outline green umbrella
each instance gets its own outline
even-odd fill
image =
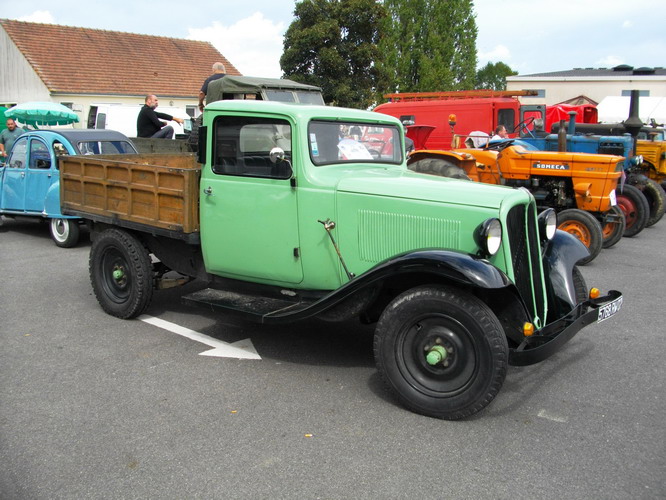
[[[5,111],[6,118],[13,118],[23,124],[35,126],[42,125],[64,125],[74,123],[79,121],[78,116],[72,110],[61,104],[52,102],[25,102],[17,105]]]

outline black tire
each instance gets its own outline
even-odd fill
[[[408,290],[393,300],[383,312],[377,325],[374,340],[374,353],[378,371],[403,405],[411,410],[424,415],[451,420],[467,417],[485,408],[498,393],[505,379],[508,363],[508,345],[501,324],[487,305],[469,293],[447,286],[422,286]],[[434,364],[426,358],[435,349],[446,350],[445,358]]]
[[[625,222],[624,214],[618,206],[612,206],[610,210],[602,216],[604,222],[601,222],[603,239],[602,246],[605,249],[612,247],[620,241],[624,232],[626,223]]]
[[[49,226],[51,237],[58,247],[67,248],[73,247],[79,242],[80,232],[79,223],[77,219],[57,218],[53,218],[49,220]]]
[[[634,186],[625,183],[621,188],[616,188],[616,194],[617,202],[624,213],[626,225],[624,235],[626,237],[633,237],[640,233],[646,226],[649,215],[649,206],[647,200],[640,190]]]
[[[646,183],[641,190],[648,203],[649,210],[649,214],[646,226],[647,228],[657,223],[663,217],[666,206],[666,193],[662,187],[655,181],[651,179],[647,179]]]
[[[148,306],[152,297],[153,290],[152,275],[152,263],[148,251],[136,237],[124,231],[116,229],[103,230],[93,241],[89,261],[89,271],[93,290],[98,301],[104,311],[113,316],[124,319],[134,318],[142,313]]]
[[[600,254],[603,243],[603,235],[601,226],[597,219],[588,212],[577,209],[569,209],[561,211],[557,215],[557,228],[568,232],[576,237],[587,247],[591,255],[577,262],[578,265],[584,265],[590,262]]]
[[[416,172],[463,180],[471,180],[463,169],[449,161],[439,158],[428,158],[416,161],[408,165],[409,169]]]

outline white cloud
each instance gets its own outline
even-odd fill
[[[633,27],[633,22],[629,20],[627,20],[622,23],[622,28],[625,29],[629,29]]]
[[[55,20],[52,14],[48,11],[42,11],[36,11],[28,15],[17,18],[20,21],[40,23],[51,24],[55,24]]]
[[[612,55],[608,55],[596,61],[595,64],[601,67],[611,68],[619,65],[625,62],[622,58]]]
[[[282,73],[279,62],[283,49],[283,42],[284,24],[267,19],[259,11],[250,16],[237,22],[229,27],[215,20],[211,26],[200,28],[190,28],[187,38],[211,42],[216,49],[221,53],[245,76],[280,77]]]
[[[484,52],[480,50],[477,53],[479,65],[486,65],[483,63],[492,62],[503,62],[507,63],[511,58],[511,52],[505,45],[501,45],[497,45],[492,49],[490,51]]]

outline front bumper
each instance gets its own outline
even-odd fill
[[[556,321],[547,325],[532,336],[527,338],[515,349],[510,349],[509,358],[509,364],[516,366],[522,366],[534,364],[547,358],[556,352],[585,326],[603,321],[611,317],[620,310],[623,299],[621,292],[612,289],[606,296],[588,300],[577,305],[570,313]]]

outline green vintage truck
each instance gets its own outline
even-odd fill
[[[556,217],[551,209],[537,215],[534,198],[528,191],[423,175],[406,169],[402,124],[394,117],[360,110],[259,101],[216,101],[205,108],[198,154],[74,157],[60,159],[62,212],[84,218],[91,228],[92,242],[89,265],[92,288],[103,310],[122,319],[136,317],[148,307],[155,289],[161,288],[167,271],[207,282],[207,287],[183,297],[185,301],[224,311],[241,313],[260,322],[291,322],[313,317],[335,322],[356,318],[376,326],[374,352],[378,369],[399,400],[411,410],[434,417],[456,419],[472,415],[487,406],[500,390],[509,364],[524,365],[541,361],[559,349],[584,326],[607,319],[621,309],[622,295],[615,290],[600,298],[598,289],[588,290],[575,263],[588,252],[573,236],[555,229]]]

